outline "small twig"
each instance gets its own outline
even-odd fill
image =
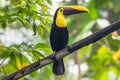
[[[117,30],[120,29],[120,20],[115,22],[103,29],[98,31],[95,33],[79,41],[72,44],[73,45],[68,46],[61,50],[57,52],[56,51],[56,55],[53,55],[53,54],[47,57],[45,57],[45,58],[34,63],[32,63],[32,64],[17,71],[9,75],[2,79],[3,80],[16,80],[26,75],[31,73],[32,72],[41,68],[44,66],[45,66],[53,62],[57,59],[57,60],[66,56],[79,49],[92,43],[96,43],[94,42],[98,41],[112,32]]]
[[[7,56],[6,56],[0,64],[0,67],[2,65],[4,61],[14,53],[14,51],[13,51]]]

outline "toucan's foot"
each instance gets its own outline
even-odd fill
[[[56,60],[56,56],[55,58],[56,54],[56,51],[54,51],[52,57],[53,60]]]
[[[56,51],[54,51],[53,54],[56,54]]]
[[[56,55],[56,51],[54,51],[53,54],[54,58]]]

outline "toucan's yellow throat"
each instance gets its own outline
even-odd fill
[[[66,21],[64,16],[66,15],[79,14],[77,13],[89,12],[89,11],[86,7],[74,5],[70,5],[72,6],[66,6],[58,8],[55,14],[54,19],[54,23],[59,27],[66,27],[67,25]]]
[[[67,25],[63,12],[64,12],[64,8],[60,8],[57,13],[56,20],[56,25],[59,27],[66,27]]]

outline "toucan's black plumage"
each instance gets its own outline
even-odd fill
[[[52,48],[53,51],[58,51],[65,47],[68,43],[68,32],[67,27],[63,28],[58,27],[53,24],[52,27],[50,37],[51,41],[50,39]]]
[[[53,51],[55,52],[60,50],[64,48],[68,43],[68,33],[66,21],[64,15],[68,15],[75,14],[83,12],[88,12],[88,9],[84,7],[80,6],[64,6],[66,7],[61,7],[57,9],[54,16],[53,23],[51,28],[50,39],[51,46]],[[53,64],[53,71],[56,75],[60,75],[64,74],[65,71],[63,59],[58,59],[60,60],[56,60]]]
[[[54,51],[58,51],[64,48],[68,43],[68,32],[67,27],[65,28],[61,28],[57,27],[54,25],[52,25],[51,34],[50,36],[52,49]],[[53,65],[53,72],[58,75],[63,74],[65,70],[64,67],[63,59],[59,59],[61,60],[56,60]]]

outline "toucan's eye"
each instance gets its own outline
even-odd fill
[[[63,9],[60,9],[60,12],[63,12]]]

